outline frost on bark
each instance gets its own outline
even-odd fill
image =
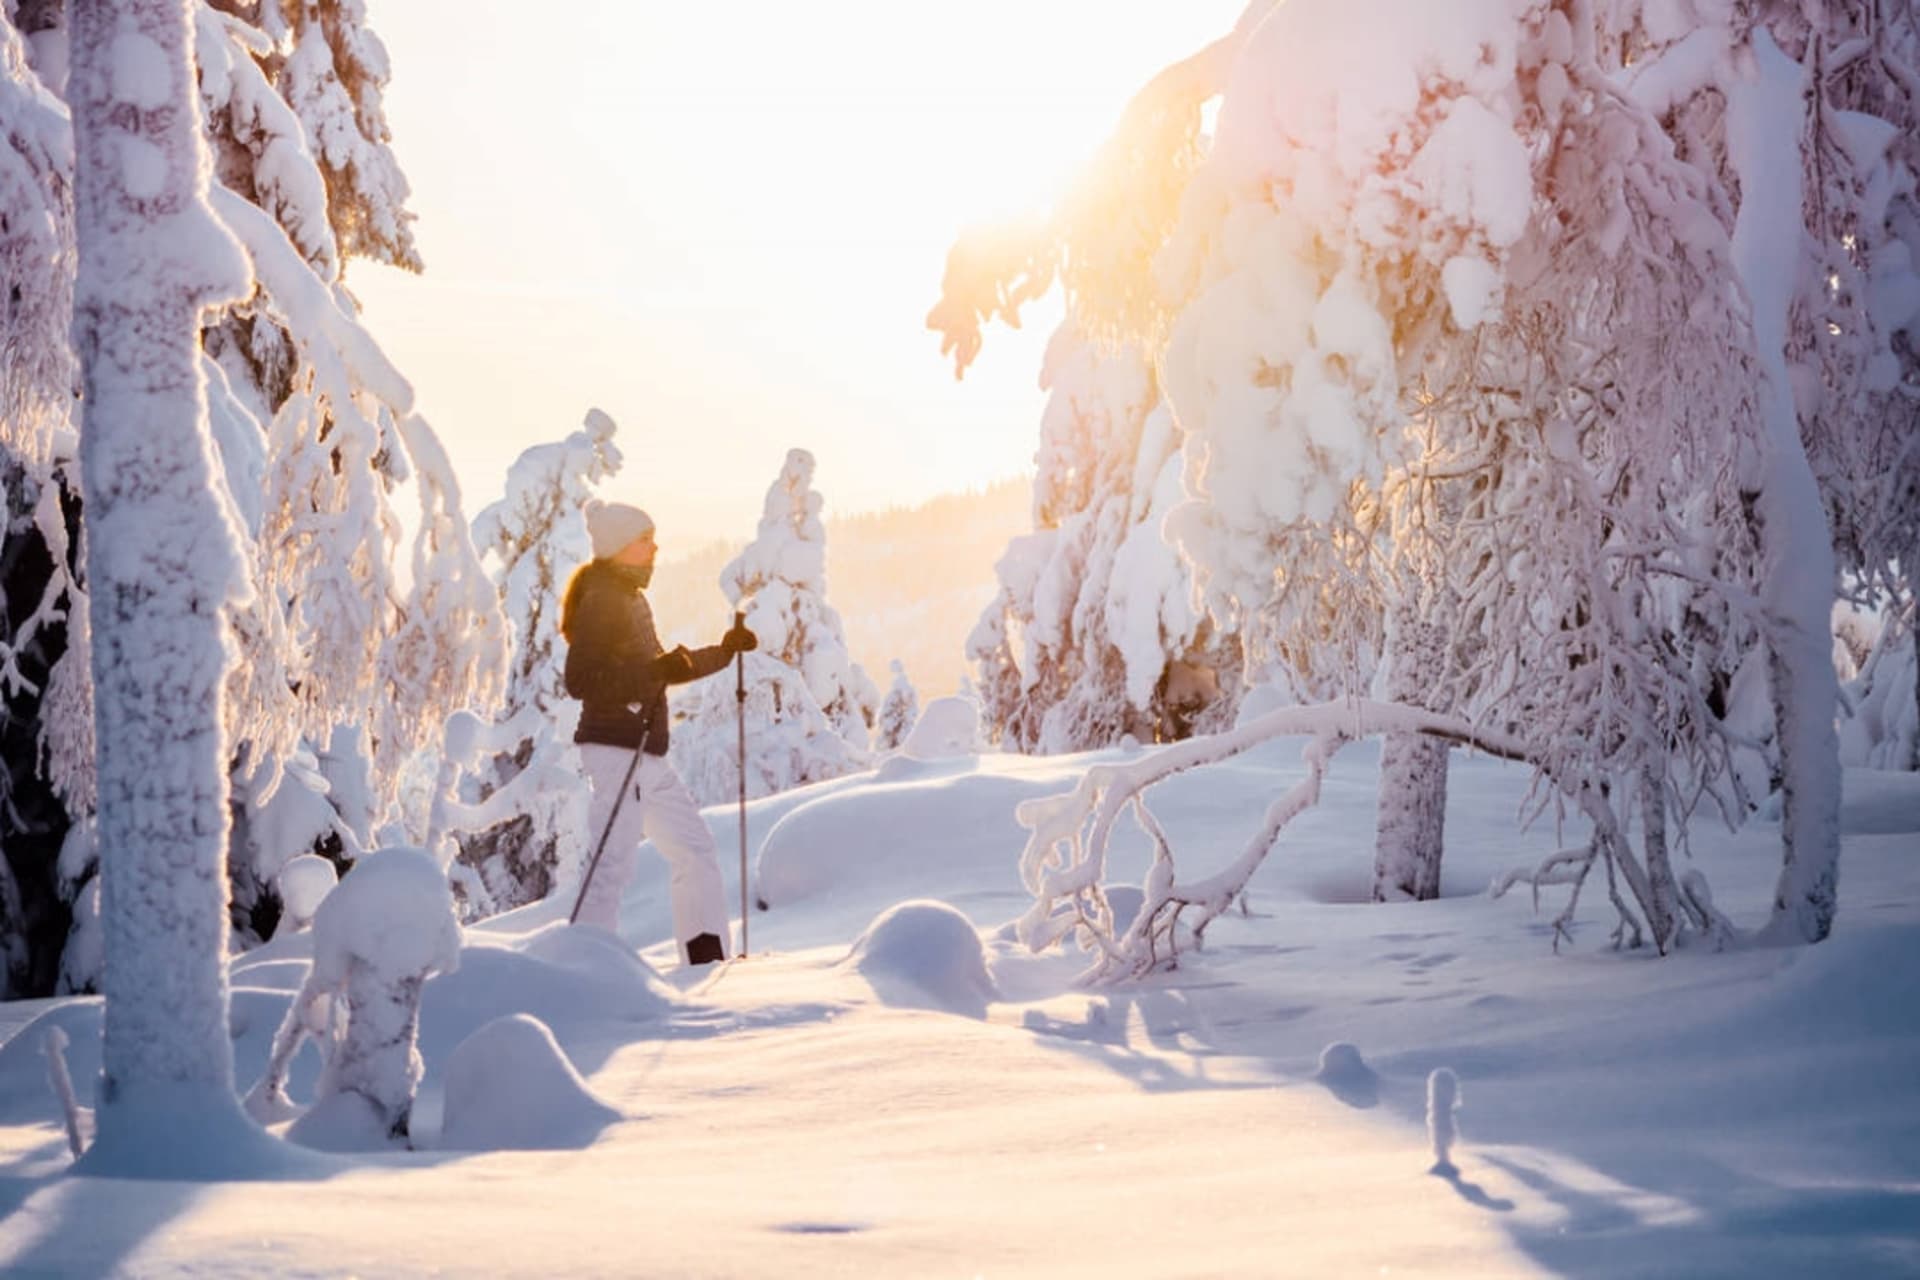
[[[1382,740],[1372,901],[1431,900],[1439,896],[1448,770],[1448,742],[1423,733],[1387,733]],[[1432,707],[1431,696],[1445,674],[1444,630],[1406,605],[1398,609],[1389,635],[1387,701],[1409,706]]]
[[[208,171],[189,57],[189,12],[182,0],[74,0],[70,95],[76,148],[77,281],[74,330],[85,382],[81,452],[93,662],[103,919],[105,935],[102,1138],[156,1086],[214,1107],[232,1106],[233,1060],[227,1023],[226,942],[227,749],[222,724],[222,692],[230,658],[222,612],[243,573],[235,527],[215,493],[198,343],[202,311],[243,292],[249,280],[243,258],[206,206]]]

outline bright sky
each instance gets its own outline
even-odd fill
[[[748,538],[788,446],[812,449],[830,515],[911,503],[1030,470],[1043,398],[1035,379],[1058,302],[1034,309],[1024,332],[996,329],[965,381],[957,384],[923,318],[937,297],[947,247],[963,224],[1044,201],[1108,131],[1130,93],[1159,68],[1229,30],[1244,0],[978,0],[939,6],[884,0],[751,0],[730,4],[589,0],[545,8],[500,0],[465,0],[458,6],[372,0],[369,19],[393,58],[387,105],[397,154],[412,184],[424,278],[354,262],[348,281],[457,462],[469,514],[498,495],[508,464],[526,446],[563,437],[594,406],[616,418],[627,464],[608,492],[648,507],[661,523],[664,554],[716,537]]]

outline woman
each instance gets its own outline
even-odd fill
[[[656,554],[653,520],[641,509],[618,503],[593,503],[586,511],[594,558],[574,575],[564,597],[560,626],[569,646],[565,670],[566,691],[583,704],[575,736],[592,789],[588,835],[597,843],[607,831],[603,851],[580,900],[576,919],[617,932],[620,897],[634,874],[638,843],[649,838],[669,863],[671,906],[685,964],[701,965],[724,960],[728,920],[717,849],[695,801],[666,758],[670,741],[666,688],[724,670],[735,654],[756,648],[758,639],[744,626],[729,630],[719,644],[698,649],[662,649],[645,595]],[[629,771],[625,800],[615,804]]]

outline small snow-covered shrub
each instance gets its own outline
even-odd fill
[[[903,744],[919,716],[918,694],[906,675],[904,667],[898,658],[890,663],[892,682],[882,702],[875,730],[875,748],[881,751],[895,751]]]
[[[983,947],[973,923],[963,912],[943,902],[922,899],[899,903],[880,914],[855,942],[847,960],[872,986],[886,1004],[936,1009],[984,1018],[986,1005],[999,995],[986,967]]]
[[[902,753],[912,759],[925,761],[963,757],[977,753],[979,749],[979,709],[971,698],[955,695],[935,699],[929,702],[901,746]]]
[[[422,986],[431,974],[454,972],[460,960],[460,932],[448,883],[438,863],[421,849],[390,847],[361,860],[320,904],[313,921],[314,961],[308,977],[277,1031],[268,1067],[246,1100],[249,1111],[262,1121],[292,1112],[285,1090],[286,1071],[302,1039],[324,1027],[329,1041],[314,1110],[289,1130],[289,1138],[328,1149],[406,1141],[414,1090],[423,1071],[416,1040]],[[355,1094],[360,1102],[333,1099]]]

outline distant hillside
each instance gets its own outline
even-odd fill
[[[1011,538],[1030,529],[1030,478],[1018,477],[972,492],[944,495],[921,505],[827,519],[827,599],[842,615],[854,659],[863,665],[884,694],[892,658],[900,658],[922,699],[954,691],[965,670],[964,640],[995,591],[993,567]],[[659,564],[649,596],[668,643],[711,643],[730,620],[727,603],[718,586],[718,574],[746,543],[713,542],[689,555]]]

